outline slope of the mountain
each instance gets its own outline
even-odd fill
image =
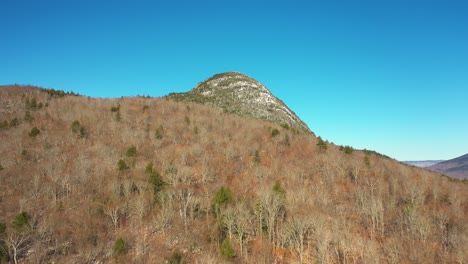
[[[451,176],[456,178],[463,179],[468,179],[468,154],[465,154],[465,155],[449,160],[427,167],[427,169]]]
[[[310,132],[310,128],[289,108],[279,99],[272,94],[266,87],[256,80],[241,73],[235,72],[227,72],[225,73],[217,74],[200,83],[190,91],[185,93],[173,93],[168,95],[167,98],[179,101],[190,101],[220,108],[227,112],[237,114],[241,116],[267,120],[284,126],[288,126],[301,131]]]
[[[100,99],[68,95],[58,91],[16,86],[0,87],[0,263],[281,263],[468,263],[468,184],[427,170],[405,165],[371,151],[347,150],[318,139],[311,133],[298,133],[267,121],[243,117],[201,104],[143,97]]]
[[[424,160],[422,161],[403,161],[403,163],[404,163],[418,167],[424,168],[427,167],[434,165],[438,163],[443,162],[443,160]]]

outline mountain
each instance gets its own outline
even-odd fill
[[[468,179],[468,154],[465,154],[465,155],[449,160],[427,167],[427,169],[451,176],[456,178],[463,179]]]
[[[0,87],[0,263],[307,263],[468,263],[468,185],[466,181],[443,177],[438,173],[404,164],[373,152],[338,146],[319,139],[313,133],[301,133],[268,121],[244,117],[226,112],[218,108],[191,102],[177,102],[162,98],[130,97],[110,99],[84,97],[48,89],[13,85]]]
[[[425,160],[423,161],[403,161],[403,163],[404,163],[418,167],[424,168],[427,167],[434,165],[438,163],[443,162],[443,160]]]
[[[285,126],[305,132],[311,132],[307,125],[288,107],[279,99],[272,94],[266,87],[256,80],[241,73],[235,72],[228,72],[217,74],[200,83],[190,91],[185,93],[175,93],[169,94],[166,98],[178,101],[187,101],[199,103],[220,108],[227,112],[237,114],[241,116],[255,118],[273,122]]]

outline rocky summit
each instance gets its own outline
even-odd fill
[[[237,114],[241,116],[260,119],[272,122],[304,132],[311,132],[307,125],[289,108],[279,99],[272,94],[266,87],[256,80],[246,75],[236,72],[227,72],[215,75],[200,83],[190,91],[185,93],[171,93],[166,98],[178,101],[187,101],[199,103],[220,108],[227,112]]]

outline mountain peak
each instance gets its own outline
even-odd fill
[[[243,116],[265,120],[306,132],[310,132],[310,130],[304,122],[290,109],[279,99],[272,94],[265,86],[258,81],[244,74],[237,72],[225,72],[213,76],[200,83],[190,91],[186,93],[173,93],[168,95],[167,98],[179,101],[190,101],[220,108],[227,112],[234,113]]]
[[[268,89],[256,80],[246,75],[239,72],[226,72],[224,73],[217,74],[202,82],[196,86],[193,90],[194,91],[207,93],[213,89],[228,89],[232,88],[241,90],[238,92],[241,92],[244,88],[261,90],[266,91],[270,93]]]

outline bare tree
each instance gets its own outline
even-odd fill
[[[280,219],[284,216],[284,205],[285,201],[283,196],[271,191],[269,191],[261,196],[260,201],[264,210],[265,218],[267,222],[268,230],[268,237],[270,241],[275,242],[275,238],[276,236],[275,232],[278,221]]]
[[[240,203],[238,204],[237,204],[235,209],[236,215],[234,228],[236,233],[237,239],[239,243],[240,249],[240,255],[242,258],[243,254],[243,246],[245,242],[247,234],[249,233],[249,227],[251,226],[252,222],[253,216],[245,203]]]
[[[384,208],[382,199],[378,196],[372,194],[372,191],[364,190],[358,190],[355,196],[356,202],[357,207],[360,208],[361,213],[366,220],[366,222],[370,222],[370,227],[371,237],[372,239],[375,235],[377,233],[382,236],[384,235]]]
[[[116,206],[109,206],[104,209],[104,213],[109,216],[114,227],[114,228],[118,228],[120,216],[120,208],[117,204]]]
[[[221,216],[222,222],[224,226],[227,229],[229,240],[233,241],[232,240],[232,236],[234,231],[238,213],[236,209],[232,206],[228,206],[226,209],[221,212]]]
[[[18,258],[21,258],[26,252],[30,245],[31,236],[30,233],[24,233],[12,232],[7,235],[3,240],[7,246],[9,250],[8,250],[10,255],[13,256],[14,263],[17,264],[18,262]]]
[[[173,215],[173,211],[171,207],[166,205],[167,206],[162,206],[154,221],[154,225],[156,230],[152,232],[156,232],[160,231],[164,234],[166,234],[166,230],[169,226],[171,222]]]
[[[304,217],[299,218],[294,218],[286,222],[283,231],[283,243],[289,246],[296,252],[299,257],[300,263],[304,263],[304,255],[305,247],[309,234],[311,230],[311,225],[309,221]]]
[[[183,217],[185,230],[187,231],[189,214],[188,209],[191,208],[191,205],[194,200],[194,192],[191,190],[187,188],[181,188],[175,192],[175,197],[179,202],[180,205],[179,210],[179,214]]]
[[[322,215],[318,215],[308,219],[310,221],[311,227],[310,241],[309,242],[314,244],[316,253],[318,257],[319,263],[329,263],[329,255],[328,248],[331,237],[330,231],[327,227],[327,221]]]
[[[142,221],[145,216],[149,210],[150,208],[150,203],[147,198],[144,192],[140,192],[142,193],[137,194],[135,198],[132,199],[131,203],[131,207],[132,213],[136,218],[137,221]]]

